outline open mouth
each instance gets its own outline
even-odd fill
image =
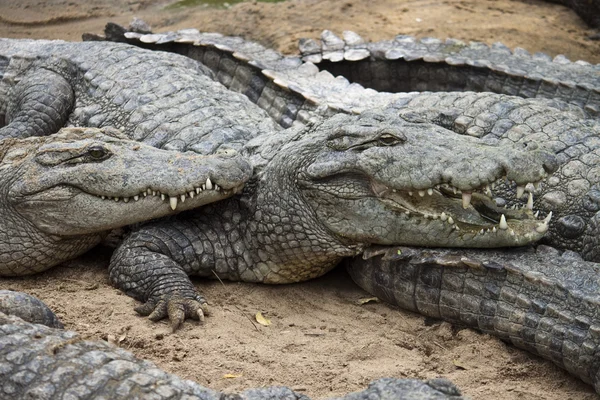
[[[553,213],[549,213],[545,218],[539,218],[539,211],[533,211],[533,189],[539,187],[540,182],[517,185],[517,198],[521,199],[527,191],[527,201],[522,208],[508,208],[497,206],[492,197],[492,191],[497,181],[493,184],[487,185],[468,191],[463,191],[448,184],[439,184],[425,190],[416,190],[394,189],[378,182],[372,182],[371,187],[373,191],[386,205],[411,217],[433,220],[439,220],[448,224],[454,229],[458,231],[462,230],[483,235],[500,231],[505,231],[514,236],[514,228],[526,224],[531,226],[537,233],[542,234],[547,231]]]
[[[126,203],[132,200],[134,201],[138,201],[142,198],[150,196],[159,197],[164,202],[168,202],[172,210],[176,210],[178,204],[183,203],[188,199],[192,199],[196,196],[200,195],[204,192],[209,191],[213,194],[217,193],[226,196],[236,193],[240,188],[224,189],[207,178],[205,182],[196,186],[191,190],[178,193],[165,193],[149,187],[146,190],[132,196],[123,196],[117,197],[109,195],[99,195],[95,194],[93,195],[100,198],[103,200],[108,200],[117,202],[122,201]]]

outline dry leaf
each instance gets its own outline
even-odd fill
[[[223,374],[223,379],[233,379],[238,378],[242,376],[242,374],[225,374],[224,376]]]
[[[463,370],[467,370],[468,368],[458,360],[454,359],[453,362],[454,365],[458,368]]]
[[[255,318],[258,323],[264,326],[268,326],[271,325],[271,321],[263,316],[261,312],[257,312],[255,315]]]
[[[379,302],[379,299],[376,297],[372,297],[368,298],[364,298],[357,300],[357,304],[359,305],[363,305],[372,302]]]

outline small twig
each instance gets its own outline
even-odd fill
[[[253,320],[249,317],[245,313],[237,304],[233,304],[233,305],[243,316],[247,318],[255,329],[256,331],[260,332],[260,330],[256,325]],[[215,270],[211,270],[211,271],[224,288],[226,289],[226,287],[221,279],[218,275]]]

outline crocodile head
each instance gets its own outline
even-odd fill
[[[125,138],[115,129],[64,128],[59,133],[45,137],[32,137],[24,139],[3,139],[0,144],[0,275],[22,275],[38,272],[81,254],[99,242],[108,230],[172,214],[226,198],[240,190],[251,173],[251,166],[236,153],[225,153],[209,156],[160,150]]]
[[[501,146],[486,145],[477,139],[456,134],[433,124],[423,123],[409,123],[394,116],[374,113],[358,116],[338,115],[312,128],[278,150],[267,169],[278,169],[270,171],[265,170],[261,180],[274,182],[281,187],[297,187],[297,202],[302,200],[310,210],[307,214],[341,242],[360,244],[393,244],[454,247],[493,247],[520,246],[540,239],[547,230],[549,219],[537,219],[529,209],[508,210],[496,206],[490,197],[490,189],[494,182],[507,179],[521,186],[541,181],[557,168],[557,163],[552,153],[540,150],[536,144]],[[296,210],[305,206],[297,203]],[[285,183],[280,177],[287,174]]]
[[[19,140],[4,140],[0,146],[3,150],[1,165],[5,207],[38,229],[49,234],[65,236],[79,235],[103,231],[168,215],[229,197],[239,190],[250,175],[250,166],[235,152],[206,156],[162,150],[127,139],[114,129],[64,128],[56,135]]]

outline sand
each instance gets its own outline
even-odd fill
[[[203,325],[193,320],[173,335],[165,321],[156,323],[136,315],[132,308],[138,303],[111,286],[106,272],[110,251],[102,248],[37,276],[0,280],[0,288],[26,291],[39,297],[55,310],[67,327],[90,339],[111,341],[141,357],[151,360],[166,370],[215,389],[231,391],[266,385],[286,385],[317,399],[363,389],[371,380],[382,377],[450,378],[471,398],[534,399],[596,399],[592,388],[552,364],[481,333],[432,320],[377,302],[359,305],[358,300],[371,297],[355,285],[341,267],[314,281],[290,285],[274,286],[196,280],[195,284],[210,302],[211,314]],[[324,28],[334,31],[353,30],[370,40],[388,39],[398,34],[483,41],[489,43],[500,41],[511,47],[518,47],[600,63],[600,43],[585,39],[592,33],[574,13],[564,7],[539,1],[481,1],[305,0],[276,3],[248,2],[221,9],[198,6],[165,10],[166,3],[151,0],[139,1],[98,0],[93,2],[25,0],[0,2],[0,37],[79,40],[83,32],[100,32],[107,21],[128,23],[134,15],[147,20],[157,32],[191,27],[245,37],[287,53],[295,53],[297,40],[302,37],[317,38]],[[258,311],[271,320],[271,326],[261,326],[254,318]]]

